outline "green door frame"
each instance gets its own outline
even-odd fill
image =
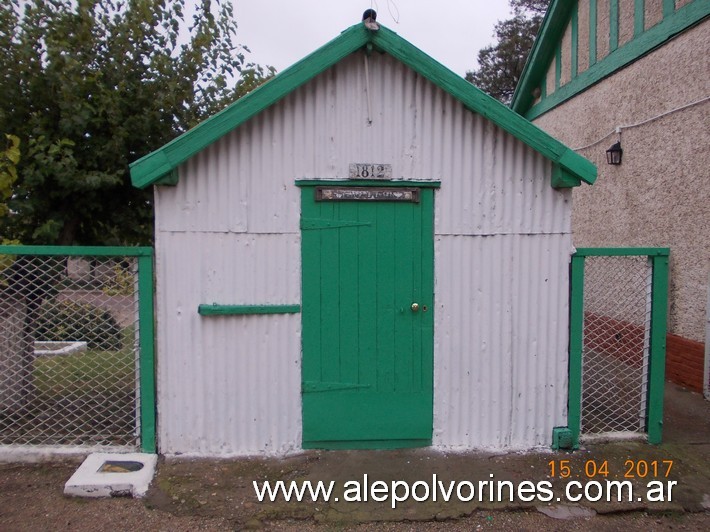
[[[304,435],[302,444],[304,448],[356,449],[361,448],[393,448],[431,445],[431,437],[433,429],[433,328],[434,236],[433,223],[434,217],[433,194],[430,190],[421,190],[421,201],[422,233],[431,231],[431,239],[423,238],[420,244],[423,259],[421,263],[422,294],[412,294],[419,300],[429,302],[430,310],[423,318],[422,327],[424,334],[420,340],[418,348],[426,367],[430,366],[431,375],[425,379],[426,389],[431,388],[428,394],[427,404],[421,411],[416,407],[404,410],[397,415],[397,419],[401,419],[404,426],[410,427],[420,424],[422,412],[427,412],[428,434],[426,438],[421,437],[422,427],[414,431],[418,436],[404,436],[400,439],[358,438],[347,433],[348,427],[343,427],[342,440],[337,439],[324,441],[328,437],[307,436],[306,399],[310,400],[311,412],[322,400],[304,396]],[[440,182],[385,181],[381,180],[304,180],[295,182],[298,186],[304,188],[302,198],[308,198],[316,186],[349,187],[374,187],[390,189],[397,187],[424,189],[431,189],[440,187]],[[317,382],[306,381],[305,374],[302,378],[304,392],[314,395],[324,391],[337,392],[339,399],[344,399],[352,411],[352,404],[366,404],[373,408],[371,399],[366,392],[360,399],[357,389],[370,387],[353,383]],[[307,357],[306,331],[314,329],[313,325],[308,326],[309,314],[308,307],[304,299],[302,313],[304,337],[303,356]],[[310,218],[302,202],[301,223],[302,230],[316,229],[313,222],[320,222]],[[306,272],[306,256],[304,240],[302,238],[302,272]],[[341,227],[338,222],[327,223],[321,220],[325,225],[320,229]],[[356,223],[352,221],[343,221],[343,227],[354,225],[369,225],[369,223]],[[307,290],[306,277],[303,276],[303,293]],[[318,431],[317,427],[311,426],[311,434]],[[420,399],[411,405],[421,403]],[[396,411],[395,402],[391,404]],[[328,405],[328,413],[332,411]]]
[[[571,268],[569,369],[568,410],[568,428],[571,434],[573,448],[578,448],[581,429],[582,383],[582,357],[584,345],[584,284],[585,258],[593,256],[647,256],[651,262],[652,270],[651,331],[650,341],[647,412],[646,427],[648,442],[652,444],[660,444],[662,440],[662,429],[667,321],[668,289],[669,248],[578,248],[572,257]]]

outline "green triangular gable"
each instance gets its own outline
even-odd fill
[[[558,175],[564,175],[566,179],[556,179],[556,186],[572,186],[584,181],[590,184],[596,180],[597,169],[593,164],[502,104],[454,73],[390,30],[381,26],[378,31],[369,31],[361,23],[349,28],[325,45],[231,105],[164,146],[131,164],[132,185],[141,188],[161,182],[175,183],[174,170],[181,164],[239,126],[349,55],[368,46],[391,55],[463,103],[466,108],[488,119],[553,162]]]

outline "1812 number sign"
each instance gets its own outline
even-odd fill
[[[392,164],[355,163],[351,163],[349,166],[349,179],[392,179]]]

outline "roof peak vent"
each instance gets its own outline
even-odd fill
[[[364,24],[366,28],[372,31],[376,31],[379,30],[379,26],[376,22],[377,12],[373,9],[368,9],[363,13],[363,17],[362,19]]]

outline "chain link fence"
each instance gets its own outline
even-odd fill
[[[7,254],[0,249],[0,445],[19,446],[55,446],[92,447],[115,446],[134,448],[140,445],[140,381],[139,258],[135,256],[55,255]]]
[[[584,338],[582,362],[582,434],[592,434],[623,432],[645,432],[650,338],[652,270],[649,259],[644,256],[587,257],[584,285]]]

